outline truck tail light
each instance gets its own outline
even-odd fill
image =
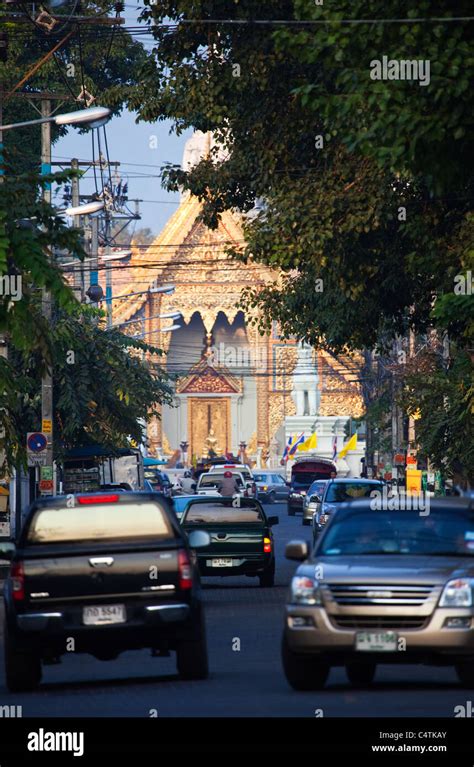
[[[111,503],[118,502],[119,498],[119,494],[109,494],[107,495],[100,495],[82,496],[78,496],[77,501],[78,499],[79,504],[90,504],[107,503]]]
[[[267,537],[264,537],[264,553],[271,553],[272,549],[271,543],[271,539]]]
[[[12,564],[10,571],[10,575],[12,583],[12,595],[14,600],[19,601],[23,601],[25,598],[25,584],[24,567],[22,562],[16,562]]]
[[[192,589],[192,569],[188,555],[186,551],[182,550],[178,552],[179,580],[179,588],[183,590]]]

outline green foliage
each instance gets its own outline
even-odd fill
[[[114,31],[110,26],[96,24],[89,26],[62,23],[50,33],[35,27],[33,23],[11,23],[5,24],[9,37],[9,55],[6,63],[0,62],[0,82],[3,87],[3,124],[34,119],[39,116],[35,108],[41,105],[37,99],[32,104],[23,96],[9,93],[24,78],[27,72],[70,32],[75,33],[17,90],[34,93],[45,90],[55,94],[65,94],[66,99],[62,102],[54,101],[54,108],[60,107],[62,113],[84,108],[84,102],[77,101],[83,85],[96,99],[94,105],[110,106],[116,116],[120,113],[127,90],[138,82],[138,72],[147,57],[144,48],[127,33]],[[39,166],[40,150],[40,126],[4,132],[5,154],[15,166],[15,173],[37,170]],[[80,5],[80,15],[95,17],[101,14],[114,15],[111,2],[104,0],[83,0]],[[52,126],[53,142],[69,128]]]
[[[99,444],[111,449],[128,446],[130,439],[140,443],[144,435],[140,419],[147,423],[153,415],[158,415],[157,405],[171,401],[171,390],[168,376],[157,362],[151,363],[145,358],[149,354],[160,356],[162,351],[116,331],[106,331],[98,323],[98,311],[78,304],[72,312],[58,311],[49,336],[53,382],[54,421],[53,428],[54,458],[60,459],[64,451],[71,447]],[[1,418],[5,435],[0,445],[6,452],[7,466],[13,466],[25,461],[26,432],[38,429],[41,422],[41,375],[44,365],[41,353],[35,349],[21,350],[11,346],[8,362],[0,358],[0,377],[9,384],[0,402],[5,418]],[[39,318],[40,305],[36,301],[35,318]]]
[[[2,430],[0,444],[5,456],[5,471],[25,461],[26,433],[41,428],[41,378],[46,368],[52,370],[54,385],[54,451],[57,459],[66,447],[97,443],[112,447],[126,445],[129,438],[141,441],[143,431],[137,419],[149,420],[157,404],[170,400],[170,390],[167,376],[159,365],[142,358],[149,354],[160,356],[162,351],[115,331],[104,331],[98,323],[97,311],[78,304],[51,256],[58,250],[80,258],[84,256],[78,231],[68,227],[51,206],[35,197],[36,177],[16,179],[6,176],[0,187],[0,279],[13,276],[21,278],[21,293],[16,301],[4,290],[0,296],[0,333],[8,344],[8,358],[0,356],[0,409]],[[42,288],[49,291],[55,308],[51,325],[41,314]],[[53,180],[61,182],[62,176],[55,175]]]
[[[429,456],[433,466],[450,476],[458,474],[467,478],[471,485],[474,484],[474,382],[472,374],[472,359],[468,352],[453,353],[452,363],[447,369],[435,355],[427,354],[429,365],[428,370],[424,369],[422,376],[415,371],[407,377],[403,401],[407,409],[412,413],[418,411],[420,416],[416,421],[416,437],[424,452]]]
[[[191,125],[202,130],[213,130],[228,158],[217,164],[211,155],[188,174],[176,167],[165,168],[165,180],[170,189],[188,188],[204,202],[204,221],[214,227],[222,210],[234,208],[250,212],[258,198],[264,202],[257,216],[253,215],[245,227],[246,246],[232,254],[283,269],[283,280],[265,291],[247,292],[244,305],[260,310],[262,328],[278,318],[284,332],[336,349],[375,345],[382,334],[406,332],[409,325],[422,332],[432,323],[431,310],[437,295],[452,291],[452,275],[458,273],[462,259],[456,233],[463,229],[462,245],[474,241],[472,224],[467,221],[473,182],[465,159],[472,153],[472,91],[457,83],[474,72],[464,25],[406,24],[303,26],[230,25],[180,24],[172,31],[155,28],[156,57],[148,62],[129,102],[145,120],[173,118],[178,132]],[[363,2],[344,1],[322,8],[313,3],[276,1],[259,4],[227,1],[212,7],[212,19],[276,19],[399,18],[398,3],[379,0],[368,11]],[[370,60],[384,56],[413,58],[434,57],[430,88],[411,82],[371,81]],[[166,19],[205,18],[211,13],[207,2],[161,1],[146,10],[146,16],[159,23]],[[428,1],[418,0],[407,15],[420,18],[431,14]],[[443,1],[438,15],[450,15],[451,5]],[[315,279],[323,279],[324,293],[313,290]],[[459,16],[468,4],[459,3]]]

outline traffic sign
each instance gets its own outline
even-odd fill
[[[42,419],[42,432],[44,433],[51,434],[52,432],[52,420],[50,419]]]
[[[27,457],[27,463],[28,467],[46,466],[47,457],[46,453],[36,454],[28,452]]]
[[[34,432],[32,433],[28,433],[27,438],[27,449],[33,453],[39,453],[43,451],[47,448],[47,439],[46,435],[40,432]]]
[[[53,480],[49,480],[41,479],[39,483],[39,488],[40,492],[52,492],[53,490]]]

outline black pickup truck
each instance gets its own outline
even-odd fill
[[[209,544],[209,534],[198,530],[187,538],[167,501],[154,493],[132,492],[126,493],[102,493],[52,497],[36,501],[29,510],[4,588],[5,614],[5,662],[7,687],[12,691],[34,689],[41,680],[42,661],[55,663],[68,651],[89,653],[102,660],[114,660],[123,650],[150,648],[155,655],[168,655],[170,650],[176,651],[178,671],[183,678],[202,679],[208,675],[207,648],[199,576],[191,549]]]

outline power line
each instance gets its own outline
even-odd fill
[[[339,24],[407,24],[430,23],[455,23],[469,21],[474,21],[474,16],[464,16],[462,17],[432,17],[410,18],[400,18],[382,19],[378,18],[360,19],[326,19],[308,20],[286,19],[180,19],[179,25],[221,24],[243,26],[275,25],[304,26]],[[167,28],[167,25],[158,25],[162,28]]]

